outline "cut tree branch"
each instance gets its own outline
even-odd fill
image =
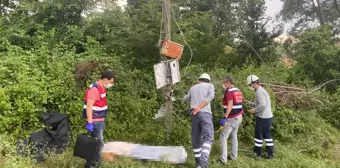
[[[310,91],[308,92],[310,93],[316,91],[320,89],[325,85],[332,82],[337,81],[339,81],[340,79],[339,77],[338,79],[334,79],[326,82],[321,85],[317,88]]]
[[[291,89],[297,90],[304,91],[304,89],[293,87],[284,86],[280,85],[269,84],[265,83],[260,83],[261,85],[265,85],[269,86],[278,87],[282,88]]]

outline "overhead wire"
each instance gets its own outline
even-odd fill
[[[247,50],[249,47],[255,52],[255,53],[258,58],[264,63],[266,63],[262,58],[261,56],[255,49],[246,39],[242,38],[240,39],[243,40],[248,46]],[[239,31],[244,34],[244,33],[241,28],[241,25],[238,25],[240,26],[236,26],[238,27],[238,31]],[[228,15],[224,8],[221,8],[223,12],[226,16],[227,18],[228,16]],[[219,4],[219,2],[216,3]]]
[[[181,78],[185,76],[187,72],[187,67],[189,67],[192,61],[193,55],[193,51],[191,47],[186,40],[186,38],[178,22],[177,21],[176,17],[176,13],[171,5],[172,4],[170,4],[166,1],[165,1],[170,7],[171,10],[174,16],[173,18],[174,18],[175,23],[177,27],[180,32],[180,36],[181,35],[184,42],[188,47],[190,51],[190,58],[188,63],[185,69],[184,75]]]
[[[174,20],[177,27],[180,32],[180,34],[184,42],[188,47],[190,51],[190,58],[188,63],[185,68],[184,74],[182,76],[181,74],[181,79],[186,76],[188,68],[192,62],[193,56],[193,51],[191,47],[187,41],[185,36],[178,22],[176,17],[176,13],[172,6],[165,0],[162,0],[168,5],[169,5],[170,8],[174,16],[175,17],[172,17]],[[164,11],[162,11],[161,27],[160,34],[160,39],[162,39],[162,35],[163,29],[162,25],[164,20],[163,21]],[[176,85],[172,88],[172,93],[173,91],[177,86],[178,85]],[[168,66],[166,66],[167,68],[164,70],[168,71],[167,70]],[[161,55],[163,59],[164,61],[163,55]],[[179,117],[178,115],[175,116]]]

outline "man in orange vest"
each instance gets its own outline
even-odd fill
[[[101,79],[93,83],[92,83],[86,91],[84,101],[83,112],[83,116],[86,121],[86,128],[91,135],[99,139],[101,143],[100,148],[100,152],[102,149],[104,144],[103,135],[105,124],[104,120],[105,120],[107,113],[107,108],[106,89],[110,88],[114,84],[115,80],[115,76],[113,72],[107,71],[101,74]],[[86,161],[85,168],[94,168],[99,167],[101,160],[101,152],[98,153],[98,158],[97,162]]]

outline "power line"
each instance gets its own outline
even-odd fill
[[[180,31],[180,35],[181,35],[185,44],[189,47],[190,53],[190,58],[188,63],[186,67],[187,67],[190,66],[193,56],[193,51],[191,47],[187,42],[185,36],[180,27],[177,21],[176,17],[176,13],[171,5],[169,5],[171,10],[172,10],[172,12],[174,16],[175,17],[173,17],[179,31]],[[186,75],[187,69],[188,68],[185,68],[185,71],[183,77]]]

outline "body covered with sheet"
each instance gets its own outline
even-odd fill
[[[152,146],[137,144],[126,142],[107,142],[109,143],[105,143],[102,152],[102,156],[103,160],[108,161],[115,161],[116,158],[121,157],[125,157],[140,160],[159,161],[177,164],[181,164],[186,162],[187,157],[187,153],[184,147],[182,146]]]

